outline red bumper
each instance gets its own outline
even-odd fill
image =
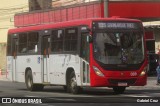
[[[138,77],[129,78],[125,77],[127,78],[123,77],[125,78],[110,77],[102,77],[91,79],[91,86],[94,87],[105,87],[118,86],[118,83],[127,83],[127,86],[143,86],[147,84],[147,76],[140,76]]]

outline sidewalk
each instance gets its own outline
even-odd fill
[[[138,89],[136,90],[145,89],[159,89],[160,91],[160,85],[156,85],[157,83],[156,79],[157,81],[157,77],[155,76],[151,76],[153,77],[148,77],[147,81],[147,85],[143,86],[131,86],[127,89]]]
[[[0,75],[0,81],[8,81],[8,78],[7,80],[6,75]]]
[[[157,77],[156,76],[154,77],[148,77],[147,84],[146,86],[148,87],[152,87],[155,88],[153,87],[160,88],[160,85],[156,85],[157,83]]]

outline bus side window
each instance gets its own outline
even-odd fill
[[[74,28],[67,28],[65,31],[64,44],[64,51],[77,51],[77,46],[78,42],[77,44],[78,40],[78,28],[76,27],[72,27]]]
[[[81,38],[81,57],[87,61],[89,61],[89,42],[87,36],[90,34],[88,33],[82,33]]]
[[[52,52],[56,52],[61,53],[63,50],[63,42],[64,34],[63,30],[54,30],[52,31],[51,40],[51,50]]]
[[[28,35],[28,52],[31,53],[37,53],[38,51],[38,46],[37,48],[39,39],[39,33],[37,32],[30,32]]]
[[[26,53],[27,51],[27,33],[23,33],[19,34],[19,46],[18,44],[19,47],[18,52],[21,53]]]
[[[11,43],[12,39],[11,41],[11,35],[8,35],[7,42],[7,54],[8,56],[12,55],[11,50],[11,45],[12,41]]]

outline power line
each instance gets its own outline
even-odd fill
[[[0,8],[0,11],[3,11],[1,12],[6,11],[14,11],[18,9],[21,9],[28,8],[28,5],[26,5],[16,8]]]
[[[17,8],[7,8],[9,9],[0,8],[0,15],[1,13],[0,17],[13,16],[15,13],[25,12],[28,11],[28,5],[24,5],[24,6]],[[0,18],[0,19],[1,19],[2,18]]]
[[[1,15],[0,14],[0,18],[2,16],[11,15],[15,14],[15,13],[28,12],[28,10],[26,9],[22,9],[24,10],[20,10],[9,12],[10,11],[4,12],[0,12]]]
[[[9,29],[9,27],[3,27],[1,28],[0,26],[0,29]]]
[[[12,7],[10,8],[15,7],[17,6],[18,7],[23,5],[27,5],[25,4],[18,4],[20,5],[16,5],[7,7],[3,7],[5,10],[5,8],[9,8]]]
[[[0,8],[0,10],[11,10],[20,9],[24,9],[22,8],[12,8],[6,9]]]

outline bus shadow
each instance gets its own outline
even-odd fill
[[[89,89],[83,89],[80,93],[79,91],[78,95],[115,95],[115,94],[112,89],[97,89],[91,88]],[[68,94],[72,94],[67,92],[62,88],[64,87],[51,86],[53,87],[46,87],[41,91],[31,91],[34,92],[49,93],[57,93]],[[22,91],[26,91],[31,92],[25,88],[21,89],[18,89]]]
[[[160,90],[146,89],[148,90],[127,90],[126,89],[125,94],[147,94],[156,93],[160,93]]]
[[[91,88],[87,89],[83,89],[82,92],[81,92],[77,95],[85,95],[83,96],[88,95],[94,96],[93,95],[99,96],[97,95],[101,96],[105,96],[108,95],[106,96],[113,95],[117,95],[119,94],[115,94],[113,90],[109,88],[104,89],[103,87],[103,89],[99,88]],[[160,90],[148,89],[142,89],[138,90],[134,89],[128,89],[122,94],[121,95],[125,94],[123,95],[127,94],[131,94],[135,95],[144,94],[159,93],[160,93]],[[59,87],[53,86],[51,87],[47,87],[43,89],[45,90],[39,91],[34,91],[32,92],[36,92],[51,93],[59,93],[66,94],[70,94],[72,93],[68,93],[62,88],[64,87]],[[18,89],[21,90],[30,92],[28,90],[24,88],[25,89]]]

